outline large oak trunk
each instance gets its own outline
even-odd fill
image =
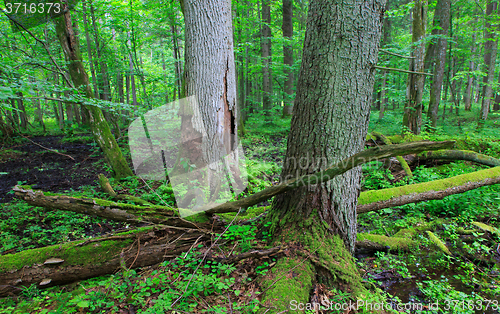
[[[310,1],[302,61],[282,176],[283,181],[319,171],[363,149],[368,126],[374,79],[374,66],[377,62],[383,12],[385,1],[370,1],[352,0],[340,2],[331,0]],[[297,243],[297,253],[306,257],[306,262],[296,256],[280,260],[268,276],[278,278],[294,267],[299,274],[294,280],[297,286],[287,296],[277,295],[283,287],[280,281],[269,287],[263,300],[278,308],[272,312],[285,310],[293,298],[299,302],[308,302],[309,291],[316,280],[360,296],[364,289],[350,253],[354,248],[356,237],[356,206],[360,188],[361,168],[355,168],[321,184],[310,184],[282,194],[275,198],[272,210],[269,216],[273,223],[273,236],[277,242]],[[293,284],[289,278],[287,285]]]

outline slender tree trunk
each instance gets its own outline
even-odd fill
[[[483,80],[484,85],[483,90],[483,96],[478,126],[481,127],[487,119],[493,94],[493,83],[496,59],[497,54],[498,42],[495,35],[495,31],[491,24],[491,19],[497,16],[497,1],[488,1],[486,13],[485,33],[484,54],[484,63],[486,67],[486,75]]]
[[[175,65],[175,72],[176,82],[175,84],[177,92],[178,97],[180,98],[182,94],[181,88],[182,84],[182,68],[178,38],[179,36],[178,31],[174,19],[170,19],[171,25],[171,27],[173,47],[173,56],[175,60],[174,67]],[[174,94],[173,100],[176,100],[175,93]]]
[[[380,94],[380,105],[379,116],[379,120],[382,120],[384,116],[385,111],[387,104],[388,99],[386,95],[387,74],[387,71],[384,71],[383,74],[382,78],[382,82]]]
[[[92,98],[92,93],[88,77],[83,65],[78,43],[74,33],[71,21],[70,12],[68,11],[62,17],[55,19],[56,25],[56,32],[63,51],[68,62],[68,69],[75,88],[84,87],[85,97]],[[116,178],[122,178],[134,175],[129,167],[127,162],[123,156],[121,151],[101,111],[98,107],[86,105],[85,108],[88,110],[90,118],[90,124],[94,138],[102,150],[113,171]]]
[[[434,69],[433,73],[429,105],[427,115],[434,129],[437,125],[437,119],[442,87],[445,71],[447,40],[445,37],[448,33],[450,22],[450,8],[451,4],[450,0],[438,0],[435,10],[432,35],[442,36],[438,38],[436,43],[431,42],[425,58],[425,64]]]
[[[422,100],[424,84],[424,75],[409,74],[407,85],[407,100],[403,120],[403,126],[405,127],[411,132],[415,134],[419,134],[421,130],[422,118],[422,108],[423,110]],[[425,36],[427,9],[427,0],[414,0],[412,34],[412,41],[414,48],[412,55],[414,58],[410,60],[410,71],[419,72],[424,72],[424,64],[425,44],[424,40]]]
[[[464,109],[467,111],[471,111],[474,86],[474,77],[475,76],[470,73],[467,76],[467,85],[464,97]],[[476,45],[472,45],[471,48],[471,57],[469,63],[469,72],[475,71],[475,65],[474,60],[476,55],[476,51],[477,51]],[[472,36],[472,42],[476,42],[476,28],[474,28]]]
[[[90,39],[90,33],[88,27],[87,17],[86,6],[86,0],[82,1],[82,7],[83,13],[82,15],[85,33],[86,42],[87,48],[87,52],[89,63],[94,93],[94,97],[97,98],[99,94],[98,89],[97,81],[94,66],[92,52],[92,47]]]
[[[132,97],[132,105],[135,107],[139,106],[138,105],[137,98],[137,94],[135,80],[135,74],[133,63],[132,55],[130,53],[129,55],[129,61],[130,81],[130,86]]]
[[[386,1],[356,0],[311,0],[309,7],[303,54],[285,160],[281,177],[283,181],[319,171],[363,149],[368,126],[374,79],[373,67],[377,62],[378,50],[381,34],[382,14]],[[286,310],[292,299],[302,302],[307,302],[313,282],[316,278],[323,283],[350,292],[354,296],[363,294],[364,289],[352,257],[356,236],[356,204],[360,187],[361,169],[355,168],[323,184],[310,184],[276,196],[268,218],[273,222],[273,236],[276,242],[296,243],[309,259],[292,254],[288,257],[278,260],[277,264],[264,279],[274,283],[264,287],[268,289],[262,301],[271,303],[277,312]],[[292,279],[284,274],[295,267],[298,275]],[[283,295],[284,288],[288,294]]]
[[[262,89],[263,95],[263,109],[266,115],[270,115],[270,111],[272,108],[272,82],[271,65],[272,59],[271,54],[271,30],[270,25],[271,21],[270,4],[270,0],[262,0],[262,24],[261,47],[261,53],[263,65],[262,71],[263,79],[262,83],[263,85]]]
[[[284,73],[286,78],[284,85],[285,98],[283,112],[284,117],[292,115],[293,103],[293,83],[294,79],[292,65],[293,67],[293,48],[291,42],[293,38],[293,0],[283,0],[283,22],[282,26],[283,34],[284,39],[289,41],[284,43],[283,49],[285,70]]]
[[[110,101],[111,99],[110,87],[109,82],[107,64],[101,50],[102,48],[100,44],[99,35],[99,31],[97,27],[94,10],[94,7],[92,3],[90,3],[90,12],[92,24],[94,32],[94,40],[96,48],[96,52],[98,60],[100,67],[100,79],[97,80],[98,84],[100,90],[99,91],[100,99]]]
[[[20,122],[20,126],[23,130],[27,130],[28,125],[28,121],[26,113],[26,110],[24,105],[23,96],[22,92],[18,92],[16,93],[18,97],[17,101],[19,112]]]

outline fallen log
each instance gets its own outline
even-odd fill
[[[197,228],[197,224],[193,221],[201,222],[205,222],[209,219],[202,213],[185,218],[187,219],[180,218],[178,209],[170,207],[157,205],[136,205],[114,202],[96,198],[76,197],[72,197],[60,194],[45,193],[41,191],[31,189],[29,186],[15,186],[13,189],[17,198],[22,199],[32,206],[36,206],[74,212],[89,215],[93,215],[113,220],[139,224],[145,223],[162,224],[167,224],[172,226],[191,227]]]
[[[281,184],[267,188],[243,199],[218,205],[211,204],[204,208],[197,208],[198,214],[181,219],[179,213],[179,209],[165,206],[153,205],[134,205],[112,202],[96,198],[79,198],[56,194],[47,195],[41,191],[35,191],[28,187],[18,186],[14,187],[15,195],[24,200],[30,205],[76,212],[86,214],[94,215],[114,220],[136,223],[148,222],[166,225],[196,227],[195,221],[207,221],[205,214],[236,212],[243,208],[247,208],[267,200],[276,195],[307,184],[316,184],[328,181],[349,170],[365,163],[380,159],[432,150],[438,150],[454,146],[455,141],[446,141],[444,142],[415,142],[396,145],[390,145],[368,149],[343,160],[335,165],[317,173],[289,180]]]
[[[464,150],[439,150],[437,151],[430,151],[421,153],[417,155],[418,160],[462,160],[469,161],[485,165],[492,167],[496,167],[500,166],[500,160],[489,156],[472,151]]]
[[[379,210],[385,208],[389,208],[422,201],[442,199],[447,196],[461,193],[481,187],[500,183],[500,167],[488,169],[444,179],[392,188],[379,190],[366,191],[361,193],[358,200],[357,213],[362,213]]]
[[[174,228],[162,226],[149,226],[121,233],[108,237],[102,237],[86,241],[82,240],[35,249],[27,250],[19,253],[0,256],[0,296],[19,293],[23,287],[35,284],[42,288],[63,284],[116,272],[120,267],[133,268],[142,267],[157,264],[167,259],[188,251],[196,242],[208,240],[211,234],[199,230],[184,228]]]
[[[330,180],[337,176],[363,164],[380,159],[418,153],[425,151],[439,150],[455,146],[455,141],[431,142],[420,141],[422,142],[415,142],[377,147],[368,149],[345,159],[335,165],[316,173],[285,181],[286,182],[264,189],[264,190],[240,200],[226,203],[210,208],[205,212],[208,214],[233,212],[237,211],[241,208],[247,208],[251,206],[267,200],[274,196],[301,186],[312,185],[325,182]]]

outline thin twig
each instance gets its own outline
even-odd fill
[[[205,260],[208,254],[211,250],[216,244],[223,234],[225,234],[229,228],[234,222],[240,213],[242,209],[240,207],[240,209],[235,216],[231,222],[226,228],[217,238],[208,249],[205,253],[202,259],[194,271],[194,272],[187,284],[185,289],[181,296],[174,301],[171,305],[173,307],[179,300],[183,298],[184,295],[187,291],[190,284],[195,276],[196,273]]]
[[[380,52],[396,56],[408,59],[414,59],[415,57],[410,56],[406,56],[402,55],[389,51],[383,49],[379,49]]]
[[[52,62],[56,67],[59,71],[60,73],[64,73],[63,77],[68,85],[69,86],[73,88],[74,88],[74,86],[67,76],[67,75],[59,66],[52,55],[45,42],[36,37],[32,32],[25,28],[25,27],[10,16],[8,14],[4,13],[10,20],[25,31],[34,39],[41,44],[48,54],[48,55]]]
[[[72,156],[60,153],[55,150],[45,147],[37,143],[26,137],[21,134],[21,136],[28,140],[32,143],[42,148],[52,152],[69,158],[76,162],[76,161]]]
[[[395,68],[391,68],[378,66],[374,66],[374,68],[382,70],[399,72],[411,74],[425,75],[429,76],[433,76],[433,74],[422,72],[418,72],[401,69]]]
[[[133,261],[128,270],[131,270],[137,259],[139,255],[140,251],[140,235],[138,238],[138,250],[134,260]]]

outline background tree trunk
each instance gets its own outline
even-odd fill
[[[486,12],[484,54],[484,62],[486,69],[485,68],[487,75],[483,79],[483,96],[480,114],[480,118],[478,124],[480,127],[485,122],[488,116],[490,105],[492,99],[493,93],[492,85],[494,77],[494,73],[498,46],[498,42],[495,38],[495,31],[492,27],[491,22],[492,18],[497,16],[497,1],[488,1]]]
[[[270,115],[270,111],[272,108],[272,88],[271,59],[271,30],[270,25],[271,21],[270,4],[270,0],[262,0],[262,25],[261,44],[263,68],[262,67],[263,83],[262,89],[263,95],[263,109],[266,115]]]
[[[283,19],[282,28],[284,40],[290,40],[284,44],[283,49],[284,61],[285,69],[284,73],[286,78],[284,85],[284,91],[285,93],[284,98],[283,117],[289,116],[292,114],[293,106],[293,79],[294,81],[292,65],[293,67],[293,48],[291,42],[293,35],[293,0],[283,0]]]
[[[425,63],[433,69],[433,73],[429,105],[427,115],[431,122],[431,125],[434,129],[437,125],[437,121],[439,104],[441,97],[441,92],[445,69],[447,41],[446,37],[448,33],[450,21],[450,8],[451,4],[450,0],[438,0],[435,10],[432,35],[440,35],[436,43],[431,42],[425,57]]]
[[[409,74],[408,81],[408,89],[407,100],[403,120],[403,126],[413,133],[415,134],[419,134],[421,130],[422,116],[422,100],[424,84],[424,75]],[[424,66],[425,42],[424,43],[426,25],[427,9],[427,0],[414,0],[412,32],[412,36],[413,50],[412,55],[414,58],[410,60],[410,71],[419,72],[424,72]]]

